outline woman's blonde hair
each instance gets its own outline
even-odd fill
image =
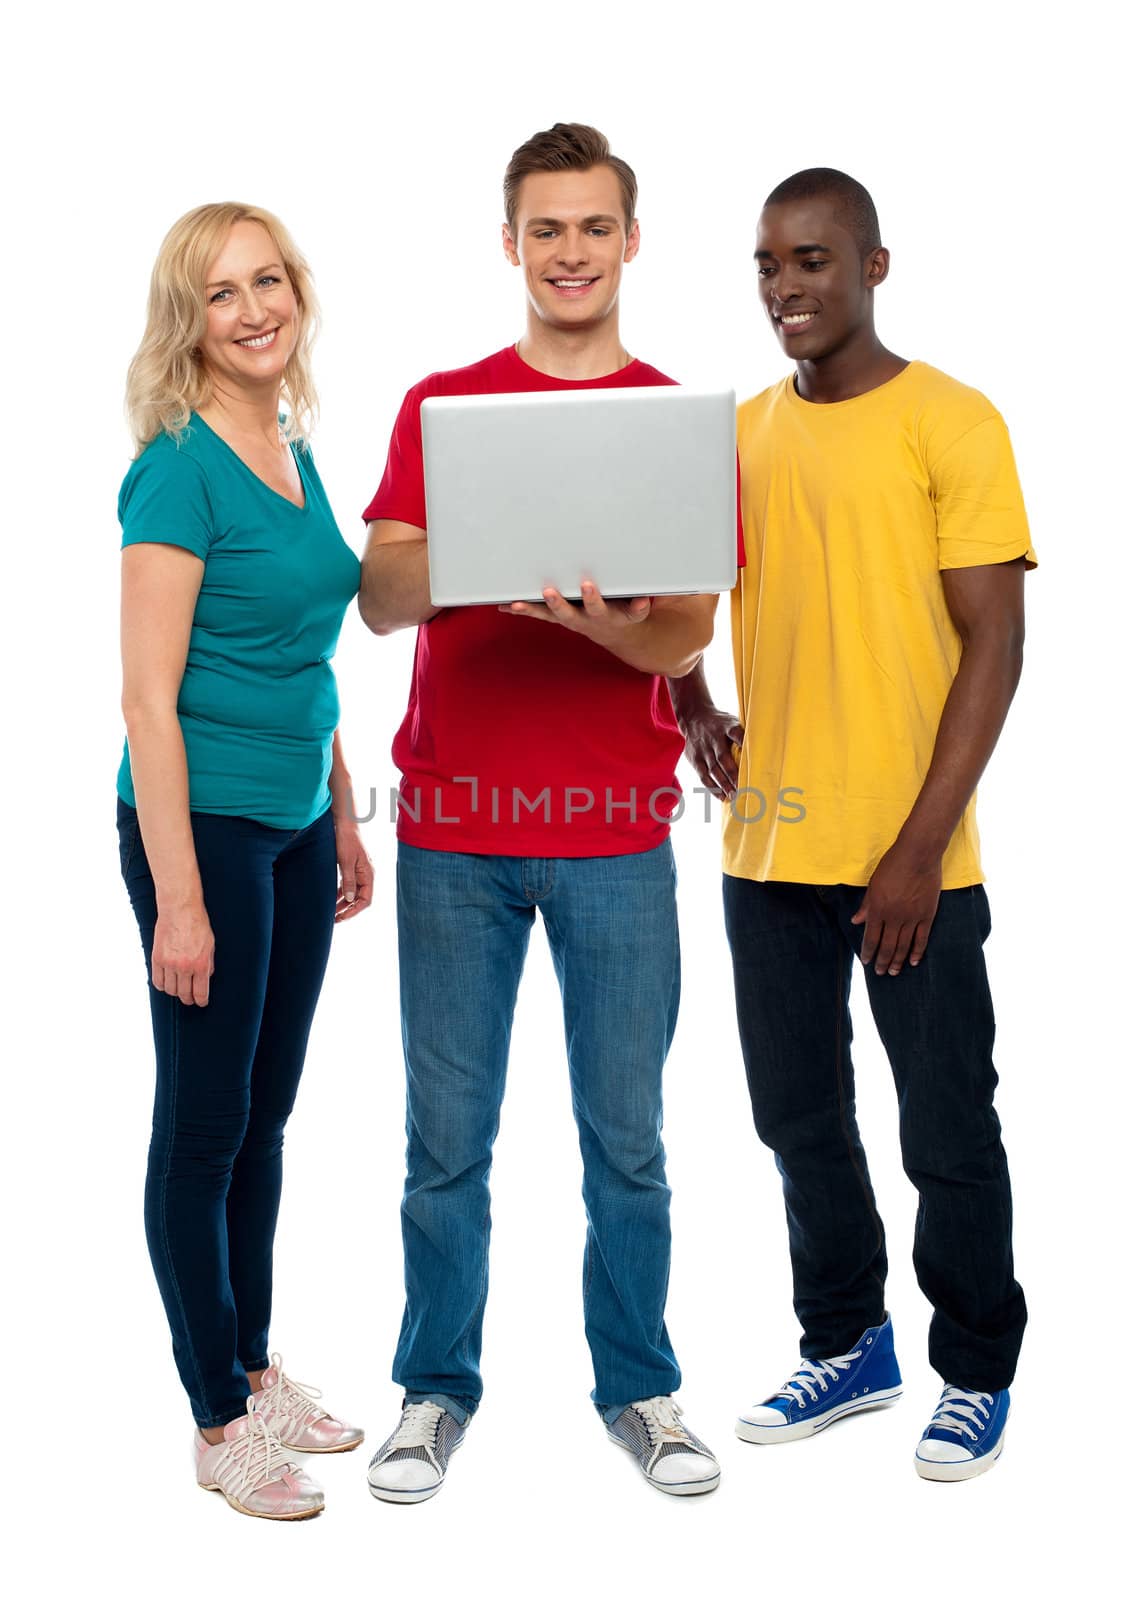
[[[318,408],[309,356],[318,326],[318,308],[310,270],[281,221],[264,209],[232,202],[201,205],[178,220],[165,237],[152,272],[144,336],[128,370],[126,408],[138,455],[162,430],[177,438],[188,424],[191,412],[207,402],[212,386],[196,349],[205,333],[207,312],[206,275],[235,223],[253,220],[268,231],[295,292],[299,315],[298,337],[283,374],[282,395],[288,414],[286,433],[291,440],[307,438]]]

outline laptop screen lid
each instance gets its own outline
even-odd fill
[[[433,605],[450,606],[541,599],[543,587],[554,586],[568,598],[579,599],[581,582],[589,578],[611,597],[715,592],[733,588],[737,578],[737,481],[734,391],[663,386],[427,398],[422,404],[430,591]]]

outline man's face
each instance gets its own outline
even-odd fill
[[[532,173],[525,177],[519,189],[515,240],[505,225],[502,240],[507,260],[523,269],[527,296],[537,316],[547,325],[569,329],[591,326],[605,319],[616,306],[623,265],[633,259],[639,247],[638,222],[625,232],[622,188],[613,169],[600,165],[586,171]]]
[[[879,247],[863,259],[852,233],[833,219],[834,203],[828,196],[813,200],[795,201],[765,207],[758,222],[756,244],[759,296],[785,353],[796,361],[821,360],[839,348],[867,323],[871,314],[869,290],[885,276],[889,254]]]

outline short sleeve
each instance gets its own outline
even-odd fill
[[[936,511],[939,566],[941,570],[999,564],[1024,556],[1029,567],[1037,564],[1007,428],[999,414],[995,413],[974,425],[948,446],[930,466],[931,490]]]
[[[213,537],[213,515],[206,481],[201,464],[163,437],[149,446],[130,468],[120,491],[119,510],[123,548],[140,543],[163,543],[185,548],[205,562]]]
[[[737,528],[737,565],[740,570],[746,566],[746,559],[742,510],[742,479],[740,459],[736,451],[736,506]]]
[[[363,515],[363,521],[394,520],[425,529],[427,521],[420,405],[427,391],[422,383],[409,391],[402,404],[392,432],[386,465],[379,487]]]

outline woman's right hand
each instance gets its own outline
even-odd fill
[[[200,903],[174,911],[159,910],[154,937],[151,965],[153,982],[156,988],[188,1005],[204,1006],[208,1003],[210,978],[214,969],[214,937],[204,905]]]

